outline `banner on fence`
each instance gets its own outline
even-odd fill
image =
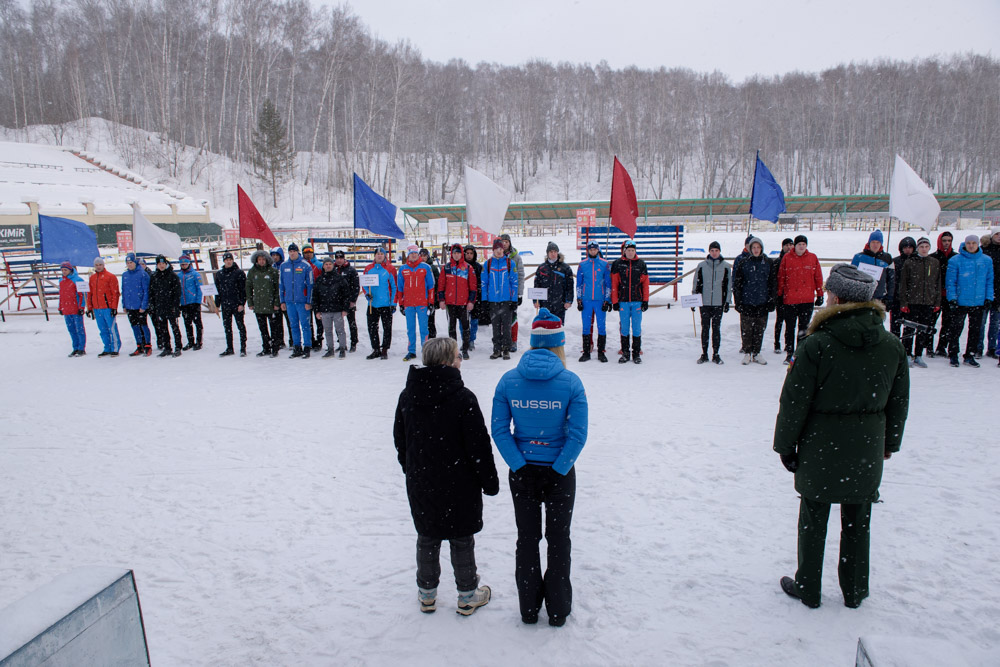
[[[35,244],[34,242],[33,227],[31,224],[18,224],[14,225],[0,225],[0,248],[4,249],[23,248],[33,248]]]
[[[578,250],[584,249],[586,242],[583,232],[583,228],[595,225],[597,212],[595,208],[576,209],[576,246]]]
[[[226,248],[238,248],[241,244],[240,229],[224,229],[224,240]]]
[[[133,242],[132,231],[117,231],[116,236],[118,251],[120,253],[129,253],[133,252]]]

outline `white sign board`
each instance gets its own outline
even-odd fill
[[[681,307],[688,308],[700,307],[703,305],[702,294],[693,294],[691,295],[683,295],[680,297]]]
[[[428,222],[429,230],[430,234],[438,236],[448,236],[449,232],[448,227],[448,222],[446,218],[436,218],[434,219],[429,219]]]
[[[81,293],[90,293],[89,281],[83,281],[81,282],[76,282],[77,291]]]
[[[201,286],[203,297],[216,296],[218,293],[217,286],[213,284],[207,284]]]
[[[547,288],[526,288],[526,295],[530,300],[537,301],[542,301],[547,300]]]
[[[361,287],[377,287],[379,284],[379,274],[364,274],[359,277]]]
[[[884,268],[872,264],[860,263],[857,267],[858,270],[871,276],[877,281],[880,281]]]

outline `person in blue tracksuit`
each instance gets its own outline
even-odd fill
[[[513,343],[511,336],[511,321],[516,312],[518,301],[518,277],[516,265],[510,257],[505,256],[503,242],[497,238],[493,244],[493,254],[484,264],[480,279],[480,298],[485,307],[489,308],[489,314],[493,327],[493,352],[489,359],[503,358],[509,360]]]
[[[298,246],[293,243],[288,246],[288,260],[282,263],[280,270],[280,284],[279,298],[282,310],[288,314],[294,350],[289,358],[310,358],[312,343],[310,326],[313,280],[313,266],[300,256]]]
[[[127,253],[126,258],[126,270],[122,275],[122,304],[132,328],[138,348],[128,356],[151,356],[151,340],[150,331],[147,321],[147,313],[149,301],[149,287],[150,275],[138,264],[135,253]]]
[[[191,259],[188,255],[184,254],[179,257],[180,270],[178,274],[181,284],[180,308],[188,341],[183,350],[193,349],[198,350],[202,349],[203,331],[201,308],[203,297],[201,286],[201,274],[192,266]]]
[[[499,452],[510,468],[509,481],[518,531],[515,572],[522,622],[532,624],[537,622],[540,609],[544,601],[550,625],[562,626],[572,609],[570,524],[572,519],[576,485],[574,465],[586,442],[588,426],[588,408],[585,390],[579,377],[565,368],[565,336],[560,319],[542,307],[532,323],[529,351],[522,356],[516,368],[505,373],[496,387],[492,408],[491,431]],[[545,536],[547,543],[547,568],[543,575],[540,563],[539,544],[543,534],[542,505],[545,509]]]
[[[965,365],[976,367],[980,365],[975,358],[977,338],[981,325],[984,312],[990,309],[994,300],[994,280],[992,260],[979,249],[979,237],[973,234],[967,237],[958,254],[954,255],[948,263],[945,277],[946,298],[951,307],[952,314],[951,327],[948,338],[948,351],[951,365],[955,367],[959,366],[958,357],[960,346],[960,337],[967,316],[969,320],[969,330],[964,357]]]
[[[373,262],[364,269],[363,274],[378,277],[378,286],[367,286],[363,288],[368,303],[367,326],[372,347],[372,353],[366,359],[388,359],[388,352],[391,346],[392,328],[392,319],[397,290],[395,272],[384,249],[380,246],[374,250]],[[379,336],[379,325],[380,321],[382,326],[382,341]]]
[[[877,229],[870,234],[868,243],[862,251],[854,255],[851,263],[856,267],[865,264],[874,266],[883,269],[878,279],[874,299],[881,301],[883,305],[887,305],[895,293],[895,285],[896,279],[893,258],[883,250],[883,233]]]
[[[580,263],[577,274],[576,294],[577,298],[577,309],[582,312],[583,342],[583,352],[578,361],[583,362],[590,360],[593,344],[592,325],[596,317],[598,336],[597,352],[599,361],[608,362],[605,352],[606,344],[606,313],[611,311],[610,295],[611,291],[611,281],[610,264],[601,256],[598,243],[593,241],[587,245],[587,258]]]

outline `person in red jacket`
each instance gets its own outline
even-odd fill
[[[63,261],[61,265],[62,278],[59,283],[59,313],[63,315],[66,325],[71,337],[73,349],[69,357],[85,356],[86,338],[83,317],[85,306],[85,300],[83,295],[77,287],[83,283],[70,261]]]
[[[813,313],[813,307],[823,305],[823,276],[818,257],[807,249],[807,236],[799,235],[794,238],[794,250],[783,257],[779,268],[777,293],[785,308],[785,339],[786,365],[791,362],[797,339],[803,338]]]
[[[649,295],[649,278],[647,268],[644,261],[638,258],[636,243],[633,239],[628,239],[623,245],[622,256],[613,263],[610,270],[612,279],[611,302],[613,310],[619,312],[621,344],[622,348],[619,363],[626,363],[630,360],[629,338],[631,334],[631,360],[637,364],[641,363],[641,328],[642,314],[648,309]]]
[[[420,259],[419,246],[411,245],[407,249],[407,262],[398,270],[396,299],[399,304],[400,311],[406,318],[408,341],[408,351],[402,360],[406,362],[416,358],[416,335],[419,328],[422,347],[428,336],[428,308],[434,304],[435,292],[435,284],[431,267]]]
[[[469,314],[474,307],[478,285],[475,270],[464,258],[464,251],[461,244],[456,243],[451,247],[450,260],[440,272],[437,287],[439,307],[447,312],[449,337],[457,340],[456,326],[460,321],[462,326],[462,359],[469,359],[470,331]]]
[[[89,286],[90,290],[87,297],[88,313],[97,321],[104,349],[98,356],[103,357],[108,356],[117,357],[121,346],[121,341],[116,322],[117,309],[120,293],[117,277],[106,270],[103,258],[99,256],[94,261],[94,270],[89,279]]]

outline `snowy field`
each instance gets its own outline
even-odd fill
[[[995,566],[1000,543],[995,504],[1000,495],[1000,456],[987,429],[997,405],[1000,370],[991,359],[980,369],[952,369],[940,358],[913,372],[910,415],[901,452],[889,461],[872,524],[871,596],[857,611],[844,608],[836,581],[838,519],[831,517],[822,608],[813,611],[781,593],[778,579],[795,573],[797,496],[770,443],[785,368],[770,350],[766,367],[739,365],[738,317],[733,310],[723,319],[723,366],[694,364],[700,349],[689,310],[654,308],[644,318],[644,364],[578,364],[580,321],[574,309],[567,321],[569,368],[581,374],[590,402],[590,435],[577,464],[578,490],[573,529],[574,612],[563,629],[520,624],[514,578],[515,525],[508,485],[485,503],[485,529],[477,537],[477,561],[494,600],[469,618],[456,615],[446,554],[437,614],[421,615],[416,603],[415,536],[391,436],[393,411],[406,377],[404,320],[395,316],[391,361],[365,361],[369,348],[363,327],[359,350],[345,360],[219,359],[224,343],[220,320],[206,313],[206,349],[174,359],[100,359],[97,327],[87,320],[88,357],[68,360],[69,338],[60,318],[12,317],[0,327],[0,400],[6,409],[0,432],[0,608],[82,563],[134,568],[154,665],[440,665],[850,665],[859,635],[917,637],[950,641],[972,666],[1000,664],[1000,570]],[[479,348],[461,370],[488,415],[494,386],[514,362],[489,361],[488,332],[480,330]],[[821,257],[847,256],[864,245],[856,236],[809,239]],[[742,240],[718,234],[730,259]],[[617,349],[617,314],[609,320],[609,348]],[[256,325],[249,322],[251,355],[260,349]],[[132,336],[122,317],[118,318],[127,353]],[[519,312],[522,328],[531,320],[526,306]],[[508,469],[495,455],[501,478]]]

